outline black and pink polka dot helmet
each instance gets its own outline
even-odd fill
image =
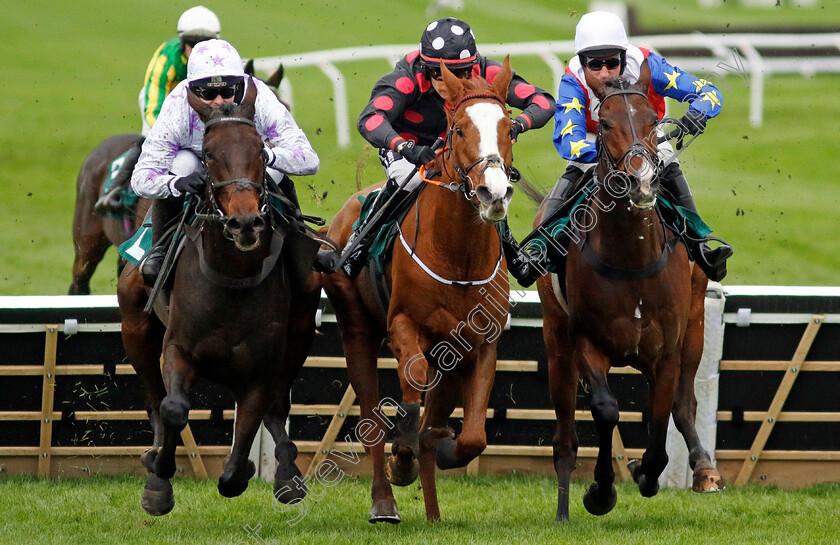
[[[442,61],[451,71],[458,71],[471,68],[476,61],[477,51],[474,34],[468,24],[455,18],[449,17],[431,22],[424,31],[420,43],[420,57],[424,65],[433,70],[438,70]]]

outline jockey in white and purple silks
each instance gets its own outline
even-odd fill
[[[255,78],[246,77],[240,56],[234,47],[224,40],[207,40],[196,44],[188,61],[187,79],[178,84],[166,98],[156,122],[150,131],[131,179],[132,188],[140,197],[156,199],[153,210],[153,239],[155,243],[181,208],[180,198],[187,192],[203,194],[206,182],[200,157],[203,149],[204,124],[188,102],[188,93],[192,93],[205,103],[215,108],[241,101],[250,85],[257,86],[254,121],[257,130],[266,142],[264,152],[267,173],[294,204],[298,206],[293,183],[286,175],[311,175],[318,171],[319,159],[304,133],[298,126],[290,113],[266,84]],[[145,260],[142,271],[147,284],[156,277],[163,259],[163,248],[155,248]]]

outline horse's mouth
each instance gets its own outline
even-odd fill
[[[636,200],[630,199],[630,203],[634,208],[642,210],[648,210],[654,207],[658,198],[654,195],[650,197],[645,197],[638,199],[638,203]]]
[[[239,241],[234,241],[236,248],[241,251],[246,252],[252,251],[260,246],[260,240],[258,237],[253,243],[249,244],[245,244]]]
[[[479,213],[480,216],[483,221],[491,223],[497,223],[504,220],[507,214],[507,207],[503,204],[497,203],[490,206],[481,206]]]

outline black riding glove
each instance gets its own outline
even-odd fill
[[[526,129],[525,124],[521,119],[517,118],[512,120],[510,132],[510,136],[511,140],[516,140],[519,134],[523,133]]]
[[[701,134],[705,131],[707,119],[705,115],[695,110],[689,109],[683,117],[678,122],[679,126],[684,132],[684,134],[691,135]]]
[[[173,185],[175,189],[182,193],[191,193],[201,195],[206,191],[207,179],[204,173],[199,171],[196,171],[186,176],[176,179]]]
[[[416,146],[413,141],[408,141],[402,148],[399,153],[408,161],[419,167],[435,159],[437,154],[428,146]]]

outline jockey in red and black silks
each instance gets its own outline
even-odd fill
[[[431,147],[438,137],[446,137],[445,97],[439,68],[443,63],[456,77],[467,78],[480,76],[492,83],[503,64],[478,54],[473,32],[467,23],[451,17],[434,21],[427,26],[421,37],[420,49],[410,53],[397,62],[393,71],[380,78],[373,87],[370,100],[358,118],[357,127],[362,136],[379,150],[379,156],[388,179],[368,217],[373,217],[378,209],[391,198],[402,201],[423,181],[415,173],[400,193],[396,191],[399,184],[409,177],[414,169],[434,158]],[[556,103],[551,94],[529,83],[515,72],[509,87],[506,103],[522,112],[512,121],[511,137],[514,141],[522,132],[542,127],[552,118]],[[351,278],[359,274],[366,261],[368,240],[363,240],[345,262],[343,269]],[[510,252],[509,244],[504,244],[508,254],[515,259],[517,252]],[[507,228],[507,241],[516,244]],[[391,219],[383,216],[380,225]],[[508,259],[509,268],[515,268]]]

